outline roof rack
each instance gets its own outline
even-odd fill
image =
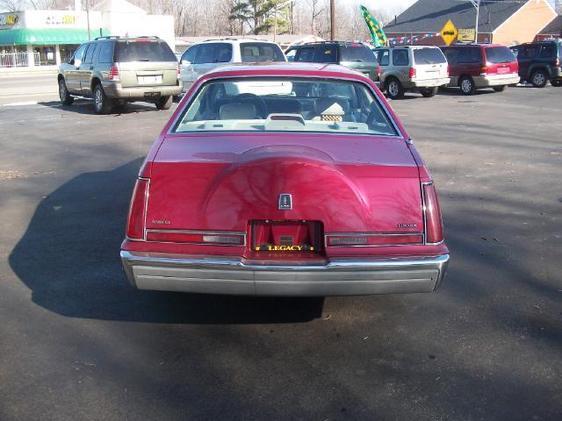
[[[140,39],[138,38],[147,39],[161,39],[157,36],[125,36],[127,37],[116,35],[109,35],[107,36],[103,36],[97,37],[93,40],[115,39]]]
[[[200,42],[219,41],[224,41],[228,40],[232,41],[245,40],[252,40],[259,41],[270,42],[270,41],[263,39],[251,37],[230,37],[226,36],[228,37],[222,37],[212,38],[206,39]]]

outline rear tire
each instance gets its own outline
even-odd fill
[[[113,101],[107,97],[102,87],[101,83],[97,83],[94,88],[93,92],[94,106],[94,111],[98,114],[106,114],[110,113],[113,107]]]
[[[533,71],[533,72],[531,76],[531,82],[535,87],[540,88],[544,88],[546,85],[548,80],[547,75],[545,71],[541,69],[540,69]]]
[[[171,106],[173,102],[173,97],[171,96],[165,96],[161,98],[156,102],[156,106],[158,110],[168,110]]]
[[[435,96],[438,90],[438,87],[432,87],[428,88],[420,88],[419,90],[422,96],[427,98]]]
[[[562,85],[562,80],[552,80],[551,83],[552,86],[557,87],[561,87]]]
[[[64,79],[62,78],[58,80],[59,90],[59,95],[62,105],[68,106],[72,104],[74,101],[74,99],[70,94],[68,90]]]
[[[465,95],[474,95],[476,91],[476,87],[473,79],[469,76],[463,76],[459,81],[459,86],[462,94]]]
[[[493,88],[495,92],[502,92],[506,89],[506,85],[501,85],[499,86],[494,86]]]
[[[398,99],[403,97],[404,95],[404,89],[402,85],[399,80],[394,77],[389,77],[391,78],[388,78],[385,84],[386,89],[388,96],[392,99]]]

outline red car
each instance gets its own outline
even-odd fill
[[[520,81],[519,70],[517,59],[508,47],[490,44],[466,44],[464,45],[455,45],[442,48],[449,64],[449,74],[451,79],[449,87],[459,87],[463,95],[473,95],[477,89],[492,88],[497,92],[503,91],[506,86],[516,84]]]
[[[304,64],[266,65],[223,67],[206,74],[195,83],[153,145],[141,169],[133,194],[125,237],[120,254],[128,279],[140,289],[227,294],[284,296],[317,296],[431,292],[439,288],[450,256],[444,241],[441,214],[434,182],[401,123],[371,79],[338,65]]]

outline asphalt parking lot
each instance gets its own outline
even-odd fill
[[[0,107],[0,380],[0,420],[150,419],[459,420],[553,420],[562,418],[562,88],[518,88],[466,97],[448,91],[428,100],[414,94],[392,104],[405,123],[434,176],[440,192],[452,262],[443,287],[437,294],[316,299],[275,299],[190,295],[132,290],[123,277],[118,256],[132,186],[142,158],[170,114],[142,104],[129,105],[121,114],[95,116],[86,100],[63,110],[53,98],[35,105]]]

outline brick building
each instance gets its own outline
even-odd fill
[[[474,34],[476,19],[476,10],[470,1],[452,0],[419,0],[383,28],[392,44],[429,44],[442,45],[443,41],[438,33],[449,19],[455,26],[465,34]],[[510,45],[530,41],[558,15],[548,0],[523,0],[519,1],[505,0],[481,0],[478,29],[478,42]]]

